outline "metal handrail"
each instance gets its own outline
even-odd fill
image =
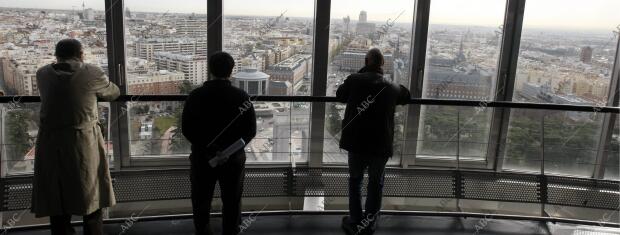
[[[620,107],[606,106],[573,105],[559,104],[539,103],[519,102],[497,101],[471,100],[430,99],[426,98],[409,99],[409,104],[424,105],[453,106],[484,107],[528,109],[536,109],[566,111],[591,112],[598,113],[620,113]],[[340,102],[336,97],[318,96],[254,96],[250,98],[253,101],[284,102]],[[122,95],[113,102],[136,102],[159,101],[185,101],[188,95]],[[1,96],[0,103],[33,103],[40,102],[40,96]]]

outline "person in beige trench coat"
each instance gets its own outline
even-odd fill
[[[37,71],[36,77],[41,99],[40,124],[36,144],[32,203],[32,211],[37,217],[50,216],[50,221],[52,234],[74,234],[75,232],[70,223],[71,215],[84,215],[84,234],[103,234],[101,208],[111,207],[116,203],[104,147],[104,142],[99,122],[97,99],[108,101],[116,99],[119,95],[119,88],[108,80],[102,69],[95,65],[82,62],[83,52],[81,43],[74,39],[62,39],[56,46],[57,63],[44,66]]]

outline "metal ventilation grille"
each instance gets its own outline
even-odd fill
[[[2,196],[3,200],[0,200],[2,203],[0,211],[7,211],[20,210],[27,209],[31,207],[32,190],[32,182],[31,178],[22,178],[8,184],[3,182],[2,186]]]
[[[295,168],[293,175],[294,182],[293,184],[292,195],[297,196],[348,196],[348,186],[349,174],[348,168]],[[367,174],[364,177],[363,185],[366,185],[367,181]],[[362,192],[365,196],[366,187],[364,186]]]
[[[246,168],[245,175],[243,193],[243,197],[269,197],[288,196],[290,168],[286,167],[287,168]],[[216,192],[218,197],[220,196],[219,192]],[[219,185],[216,186],[219,191]]]
[[[149,170],[147,171],[141,171],[119,172],[113,176],[114,191],[118,202],[144,201],[153,200],[159,200],[178,199],[189,198],[191,190],[188,170]]]
[[[516,174],[485,172],[461,172],[461,185],[462,195],[464,199],[471,199],[490,200],[514,202],[540,202],[540,186],[539,177],[535,175]]]
[[[417,197],[440,198],[455,198],[455,182],[453,173],[449,171],[418,170],[396,169],[387,169],[385,176],[384,196],[399,197]]]
[[[179,199],[186,199],[191,197],[191,184],[189,178],[189,170],[167,170],[123,172],[114,175],[114,188],[118,203],[119,202]],[[287,196],[288,168],[249,168],[245,170],[244,188],[243,197],[262,197]],[[214,197],[220,197],[220,188],[218,182],[214,189]]]
[[[618,182],[575,178],[547,176],[548,204],[554,204],[572,206],[596,208],[609,209],[617,210],[620,206],[620,186]]]
[[[456,198],[497,201],[543,203],[593,208],[616,209],[620,206],[620,187],[618,181],[611,181],[563,177],[491,172],[457,171],[406,169],[386,169],[384,196],[398,197]],[[277,197],[288,196],[292,197],[315,196],[348,196],[348,168],[300,168],[281,167],[277,168],[246,168],[243,197]],[[185,169],[166,170],[126,171],[113,173],[115,193],[118,202],[181,199],[190,199],[189,170]],[[30,208],[32,185],[32,176],[1,178],[0,210],[5,211],[21,210]],[[219,186],[215,185],[214,197],[220,197]],[[367,183],[366,175],[363,184]],[[362,193],[366,191],[364,186]]]
[[[449,171],[415,170],[396,169],[387,168],[385,173],[384,196],[397,197],[435,197],[439,198],[448,197],[455,198],[455,185],[453,173]],[[293,195],[300,196],[348,196],[348,184],[349,176],[347,168],[296,168],[294,175],[294,184]],[[368,175],[365,173],[363,182],[362,195],[366,195],[366,187],[368,180]]]

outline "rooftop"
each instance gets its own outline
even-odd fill
[[[256,69],[245,69],[237,73],[232,76],[234,79],[249,80],[266,80],[271,76],[267,74],[262,72],[261,72]]]
[[[155,57],[164,57],[176,60],[188,61],[191,60],[204,60],[208,59],[204,56],[196,55],[188,55],[175,53],[167,52],[156,52],[154,53]]]

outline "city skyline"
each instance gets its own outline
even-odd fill
[[[615,29],[620,23],[620,14],[616,14],[620,6],[620,1],[612,0],[598,0],[584,8],[581,0],[547,0],[543,1],[530,1],[526,3],[524,27],[539,28],[551,28],[567,30],[609,31]],[[495,22],[504,17],[505,1],[489,0],[464,1],[444,0],[434,0],[431,4],[431,21],[437,24],[458,25],[492,26],[496,27]],[[349,16],[353,21],[357,20],[359,12],[364,10],[368,12],[368,21],[383,22],[396,19],[396,23],[411,23],[413,19],[413,0],[395,0],[382,4],[376,2],[347,0],[338,1],[334,0],[331,7],[331,16],[332,20]],[[242,0],[228,0],[223,2],[225,15],[248,16],[276,16],[284,12],[286,17],[314,17],[314,1],[301,1],[271,0],[267,3],[249,4]],[[124,6],[135,12],[158,12],[206,14],[206,0],[188,0],[183,4],[170,4],[170,0],[153,0],[146,4],[141,4],[136,1],[127,0]],[[104,10],[104,0],[92,0],[57,2],[52,3],[38,0],[22,0],[15,2],[0,0],[1,7],[8,7],[62,10],[81,9],[83,4],[88,8],[92,8],[96,10]],[[484,14],[475,14],[479,12],[484,12]],[[559,8],[560,3],[563,7]]]
[[[265,16],[247,16],[261,11],[254,1],[242,7],[235,7],[235,1],[225,1],[222,31],[222,49],[230,53],[235,61],[231,83],[252,95],[312,95],[314,51],[314,37],[329,34],[327,75],[325,95],[332,96],[347,77],[364,66],[365,51],[374,46],[385,54],[384,77],[407,87],[412,81],[410,56],[414,39],[411,26],[413,13],[402,9],[413,7],[386,4],[373,8],[369,2],[342,6],[347,2],[334,0],[330,30],[314,34],[312,18],[315,13],[312,1],[298,4],[293,12],[285,3],[275,6],[270,4]],[[500,50],[502,32],[499,27],[504,21],[502,0],[487,5],[491,0],[455,4],[446,0],[433,0],[427,44],[422,93],[423,98],[470,100],[493,100],[500,79],[497,75],[499,59],[510,52]],[[526,8],[512,100],[522,102],[591,105],[608,100],[618,37],[611,39],[611,29],[605,29],[603,34],[590,33],[586,30],[558,31],[558,27],[540,31],[530,28],[532,18]],[[150,13],[134,0],[127,0],[124,44],[110,44],[115,48],[125,49],[124,75],[127,94],[138,95],[186,94],[208,79],[206,23],[204,12],[196,18],[186,13],[176,13],[173,9]],[[0,85],[7,95],[37,95],[36,70],[54,61],[53,48],[58,40],[69,37],[79,39],[85,46],[85,61],[101,66],[106,72],[116,72],[109,67],[104,12],[90,5],[91,0],[82,7],[78,2],[74,8],[56,11],[39,8],[21,9],[0,8],[0,79]],[[463,157],[482,160],[488,154],[485,145],[491,143],[488,134],[493,118],[490,110],[430,106],[424,108],[417,119],[421,127],[416,135],[405,135],[406,108],[398,111],[395,136],[420,140],[415,155],[422,156]],[[248,162],[307,162],[309,128],[312,111],[308,103],[256,102],[257,114],[263,119],[257,124],[258,138],[249,144]],[[178,102],[128,102],[128,135],[130,157],[183,155],[189,153],[189,145],[178,133],[182,105]],[[324,162],[337,163],[346,162],[346,156],[338,151],[338,140],[344,108],[341,104],[331,103],[326,105]],[[31,119],[28,125],[11,135],[12,141],[20,147],[7,154],[16,162],[10,169],[15,172],[32,170],[32,139],[36,136],[37,121]],[[586,148],[598,145],[591,141],[599,122],[597,118],[576,113],[566,113],[552,117],[556,122],[576,124],[580,132],[574,144]],[[517,111],[511,114],[508,132],[521,137],[537,120],[538,115]],[[524,159],[529,161],[522,146],[531,149],[531,139],[513,138],[507,147],[513,149],[508,158],[519,159],[515,167],[520,168]],[[10,110],[34,118],[37,110],[34,106],[26,110]],[[23,118],[8,118],[6,126],[18,126]],[[461,123],[465,132],[455,141],[454,131]],[[450,116],[459,112],[470,121],[459,122]],[[589,156],[577,153],[565,153],[576,159],[587,160]],[[116,124],[105,113],[103,123],[111,126]],[[490,26],[471,23],[474,16]],[[559,136],[571,136],[566,131],[550,132]],[[442,9],[459,7],[458,14]],[[395,163],[405,155],[396,151]],[[350,18],[338,17],[345,11]],[[452,22],[458,26],[442,26]],[[447,148],[446,144],[459,148]],[[403,149],[397,144],[394,149]]]

